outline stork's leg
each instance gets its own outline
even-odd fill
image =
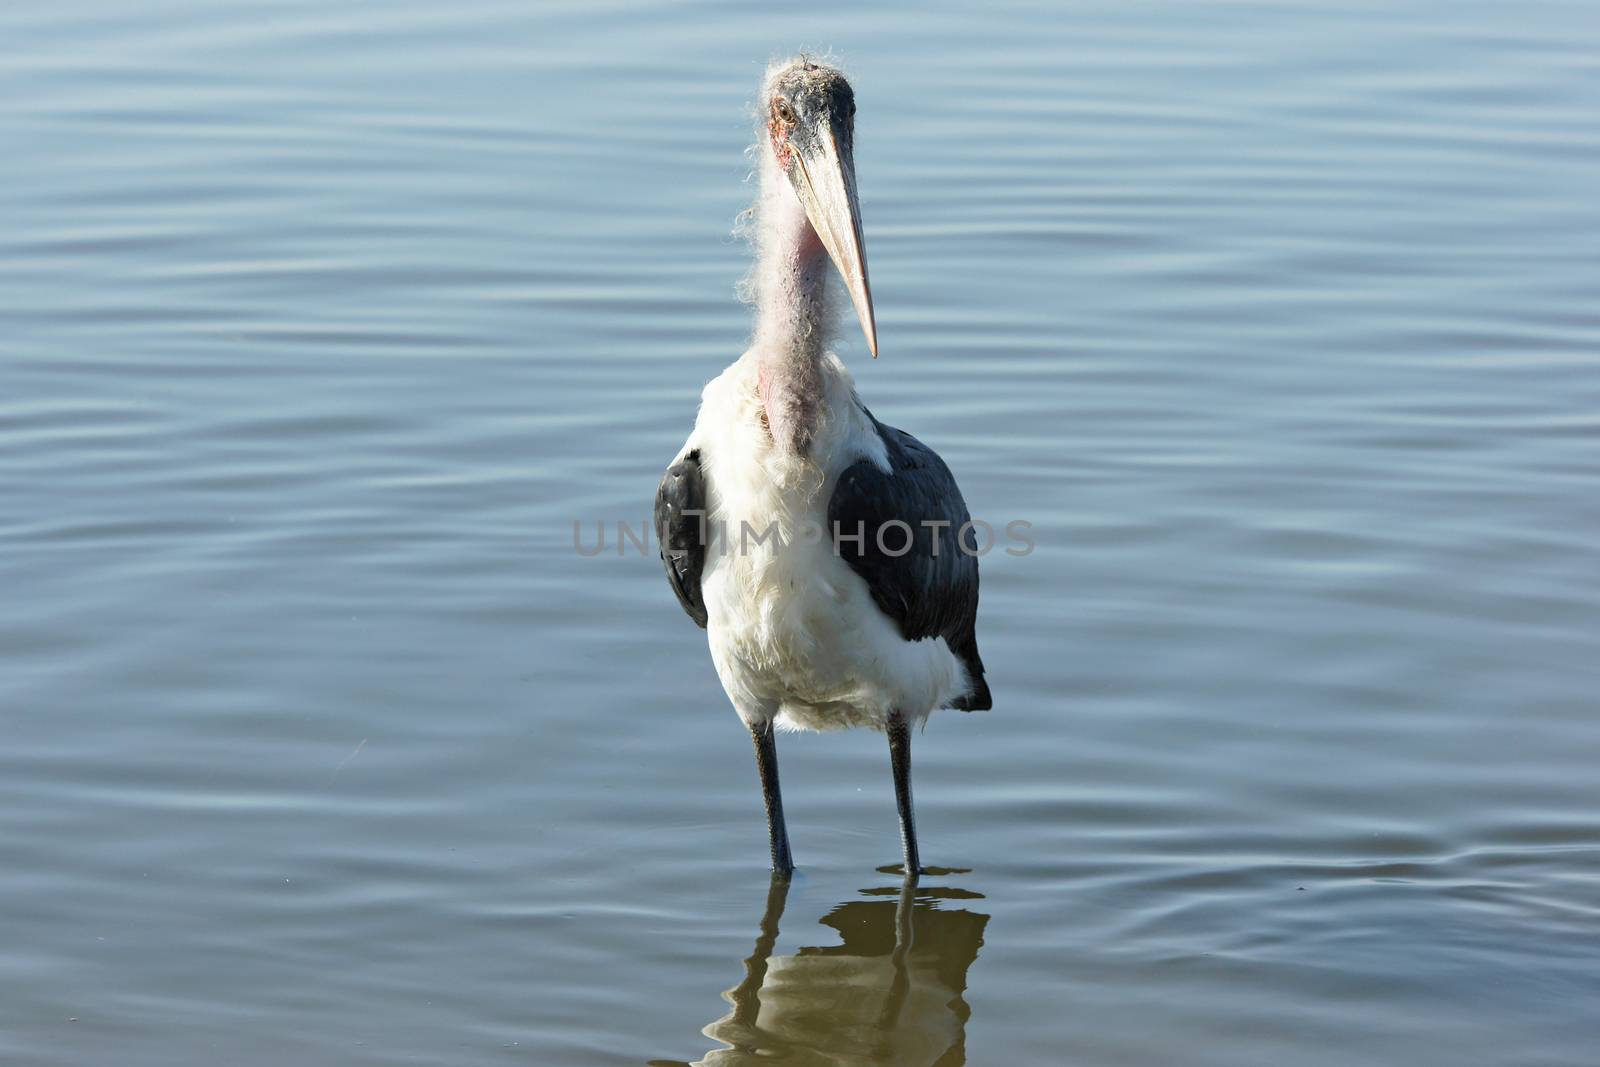
[[[909,724],[905,715],[898,711],[890,713],[886,729],[888,739],[903,848],[906,880],[915,881],[921,872],[915,826],[910,773],[910,735]]]
[[[750,724],[763,792],[769,831],[772,871],[785,879],[793,872],[793,862],[784,818],[772,721]]]

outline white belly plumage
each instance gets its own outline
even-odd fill
[[[855,726],[882,727],[892,710],[919,720],[967,690],[963,665],[941,637],[909,642],[874,603],[866,584],[834,550],[828,531],[827,504],[839,474],[858,459],[868,458],[888,469],[882,441],[857,404],[847,371],[830,356],[826,366],[833,417],[808,459],[779,455],[763,427],[745,360],[707,386],[695,432],[684,449],[700,448],[713,538],[702,575],[710,651],[723,687],[746,722],[774,721],[781,728],[823,730]],[[784,542],[757,538],[774,527]]]
[[[821,730],[855,726],[881,727],[892,710],[920,718],[966,688],[962,667],[941,637],[910,643],[874,604],[864,581],[824,542],[814,546],[793,545],[771,551],[734,545],[729,553],[708,560],[704,580],[710,650],[724,688],[746,721],[773,719],[782,728]]]

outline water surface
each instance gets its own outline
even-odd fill
[[[857,5],[280,3],[123,5],[87,0],[5,9],[0,20],[0,692],[0,1060],[34,1065],[739,1063],[782,1054],[790,1063],[1588,1064],[1600,1039],[1600,570],[1593,532],[1600,517],[1600,15],[1588,4],[947,5],[862,12]],[[885,745],[876,734],[783,737],[779,745],[800,879],[772,894],[753,761],[694,628],[678,611],[652,557],[574,554],[572,520],[643,521],[660,472],[688,431],[700,385],[740,353],[750,321],[732,292],[748,261],[734,221],[749,199],[749,103],[769,56],[830,47],[856,80],[857,158],[884,357],[840,343],[873,410],[941,451],[980,516],[1033,522],[1037,552],[986,558],[980,635],[997,709],[937,717],[915,743],[924,859],[946,870],[902,895]]]

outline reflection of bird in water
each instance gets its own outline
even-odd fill
[[[919,889],[908,880],[895,898],[843,903],[820,921],[840,934],[842,945],[801,948],[795,955],[772,955],[788,889],[787,882],[775,878],[744,981],[724,995],[734,1010],[704,1029],[704,1034],[731,1047],[708,1053],[698,1064],[708,1067],[778,1063],[815,1067],[871,1064],[952,1067],[965,1063],[965,1025],[970,1011],[963,998],[968,970],[978,954],[988,915],[964,910],[944,910],[940,902],[977,898],[977,894],[951,889]]]

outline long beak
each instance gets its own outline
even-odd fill
[[[847,129],[841,138],[834,122],[824,121],[804,149],[797,143],[790,177],[812,224],[844,280],[874,359],[878,353],[874,312],[867,269],[851,147]]]

